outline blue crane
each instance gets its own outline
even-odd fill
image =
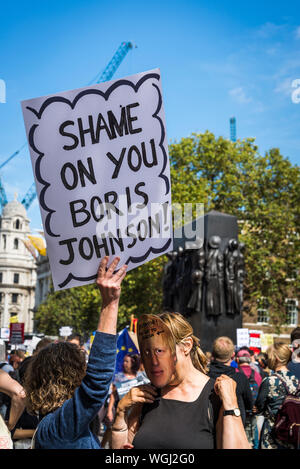
[[[125,57],[129,50],[137,46],[130,42],[122,42],[110,61],[102,73],[97,75],[89,84],[89,85],[95,82],[98,83],[108,81],[110,80]],[[28,209],[36,196],[35,183],[33,183],[22,200],[21,204],[22,203],[26,209]],[[3,184],[0,177],[0,206],[2,207],[8,203]],[[5,161],[0,165],[0,169],[4,166],[20,152],[27,144],[26,142],[20,149],[15,152]]]
[[[230,120],[230,139],[232,142],[236,142],[236,119],[235,117],[231,117]]]

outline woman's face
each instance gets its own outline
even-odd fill
[[[129,356],[125,356],[123,362],[123,368],[125,373],[130,373],[132,370],[132,361],[130,357]]]
[[[146,373],[152,384],[158,388],[162,388],[171,383],[175,379],[176,356],[171,350],[169,346],[166,342],[163,335],[156,335],[149,340],[145,340],[142,351],[143,361]]]

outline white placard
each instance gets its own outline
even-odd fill
[[[59,332],[61,337],[67,337],[71,335],[72,333],[72,328],[68,326],[64,326],[66,327],[61,327],[59,330]]]
[[[239,348],[245,346],[249,347],[249,329],[239,328],[236,330],[237,334],[237,347]]]
[[[110,260],[117,254],[120,258],[118,268],[127,263],[128,271],[152,259],[172,250],[171,201],[170,173],[160,74],[159,68],[125,78],[22,102],[22,107],[46,241],[55,290],[87,284],[94,282],[100,259],[106,255],[110,256]]]
[[[250,339],[249,347],[261,348],[261,335],[262,331],[260,330],[249,330],[249,341]],[[252,336],[253,334],[256,335],[258,335],[258,337],[254,337]]]
[[[2,327],[1,330],[1,339],[7,339],[5,340],[9,339],[10,333],[10,328]]]

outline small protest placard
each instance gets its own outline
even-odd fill
[[[18,344],[23,344],[24,340],[24,323],[11,323],[10,326],[10,340],[9,338],[10,343],[15,345]]]
[[[237,338],[237,347],[240,348],[244,346],[250,347],[249,346],[249,342],[250,344],[249,337],[249,330],[245,328],[238,328],[237,330],[236,328]]]
[[[70,327],[68,326],[64,326],[59,329],[59,333],[61,337],[68,337],[72,334],[72,330],[74,330]]]
[[[73,287],[94,282],[100,259],[106,255],[120,257],[118,268],[124,264],[128,265],[128,271],[172,249],[171,201],[170,172],[161,85],[160,71],[157,69],[128,77],[54,95],[23,101],[22,107],[46,241],[55,290]]]

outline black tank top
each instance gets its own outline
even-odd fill
[[[215,430],[221,404],[220,400],[213,388],[215,379],[208,380],[196,401],[190,402],[186,402],[159,397],[151,404],[144,404],[140,421],[140,427],[135,436],[133,443],[134,449],[212,449],[216,448],[216,437]]]

